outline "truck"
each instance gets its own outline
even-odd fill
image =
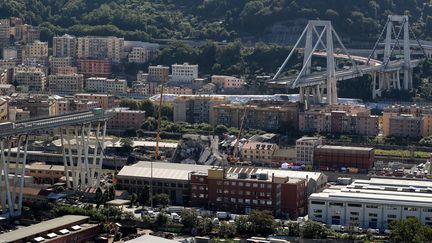
[[[216,212],[216,217],[219,219],[227,219],[229,215],[227,212],[223,212],[220,211]]]
[[[0,123],[0,131],[7,131],[15,128],[15,124],[11,122],[2,122],[4,123]]]

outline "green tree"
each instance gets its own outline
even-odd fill
[[[158,227],[162,227],[166,225],[168,221],[168,217],[165,213],[161,212],[157,215],[155,222],[155,223]]]
[[[155,113],[156,112],[154,103],[150,100],[148,99],[144,99],[141,103],[141,110],[144,110],[147,117],[153,117],[158,115]]]
[[[219,124],[217,125],[216,125],[213,131],[215,135],[222,136],[223,134],[228,132],[228,128],[225,125]]]
[[[219,231],[218,234],[220,237],[227,238],[231,238],[235,236],[236,234],[236,228],[234,224],[230,224],[225,221],[222,221],[219,227]]]
[[[322,239],[327,237],[328,233],[328,231],[326,227],[321,224],[320,223],[309,220],[305,222],[305,224],[300,227],[300,235],[302,238],[313,239]]]
[[[426,238],[431,236],[431,230],[430,226],[426,226],[422,225],[418,218],[408,218],[404,220],[396,220],[391,222],[390,227],[391,233],[390,237],[392,241],[396,242],[413,243],[427,242],[431,240],[431,238]]]
[[[249,214],[248,218],[251,223],[251,231],[257,234],[265,236],[269,235],[273,233],[275,228],[275,221],[273,216],[271,212],[266,210],[264,211],[254,210]]]
[[[238,234],[243,235],[249,235],[251,232],[251,222],[249,221],[249,217],[245,216],[239,216],[235,221],[236,229],[238,233]]]
[[[198,222],[197,227],[197,233],[200,235],[207,235],[211,232],[213,228],[213,224],[210,218],[204,218]]]
[[[137,194],[135,193],[131,194],[129,197],[130,203],[130,207],[132,207],[136,202],[138,198]]]
[[[129,153],[133,151],[133,140],[132,140],[129,138],[121,138],[120,140],[120,144],[122,148],[123,151]]]
[[[153,201],[154,205],[163,205],[161,206],[165,207],[170,203],[170,199],[168,195],[164,193],[159,193],[161,194],[157,194],[153,197]]]
[[[148,205],[150,202],[150,189],[149,185],[145,185],[142,190],[139,197],[139,201],[142,206]]]
[[[107,200],[114,200],[115,198],[115,190],[114,186],[110,186],[108,189],[108,196]]]
[[[197,225],[198,220],[198,216],[196,210],[192,209],[184,209],[181,214],[182,221],[181,219],[185,232],[191,232]]]
[[[106,200],[104,196],[104,193],[103,193],[101,188],[99,186],[96,190],[95,195],[95,200],[98,207],[103,204],[104,204]]]
[[[148,117],[141,127],[144,131],[156,131],[157,127],[157,122],[155,118],[153,117]]]
[[[130,99],[122,99],[119,104],[120,107],[125,107],[130,109],[131,110],[140,110],[141,106],[141,105],[138,101]]]

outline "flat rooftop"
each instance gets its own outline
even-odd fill
[[[432,196],[432,181],[410,180],[377,178],[373,178],[370,180],[357,180],[350,185],[346,186],[331,187],[319,193],[315,193],[310,196],[309,200],[337,201],[338,202],[365,203],[385,205],[406,206],[414,206],[431,208]]]
[[[12,242],[17,241],[21,239],[31,237],[41,233],[49,231],[60,228],[64,225],[68,225],[85,220],[89,218],[88,216],[71,215],[64,216],[45,221],[37,224],[15,230],[11,232],[0,234],[0,243]]]
[[[134,177],[149,178],[153,177],[155,179],[166,179],[187,181],[191,172],[205,172],[214,167],[210,166],[190,164],[171,163],[159,162],[141,161],[131,166],[124,166],[117,175],[119,177]],[[151,171],[151,167],[153,167],[153,176]]]
[[[325,145],[319,145],[321,146],[317,146],[317,148],[322,149],[329,149],[338,150],[359,151],[370,151],[374,149],[375,148],[367,147],[359,147],[347,146],[343,146]]]

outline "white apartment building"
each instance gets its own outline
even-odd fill
[[[432,225],[432,192],[430,189],[432,186],[432,181],[421,181],[405,179],[372,178],[369,180],[356,180],[350,185],[342,187],[336,186],[324,190],[323,192],[311,194],[309,198],[309,211],[308,215],[311,220],[318,221],[330,225],[358,226],[365,229],[369,228],[378,229],[387,229],[392,220],[405,219],[412,217],[418,218],[422,224]]]
[[[73,36],[66,34],[64,34],[66,35],[53,37],[53,56],[56,57],[76,57],[77,47],[77,38]]]
[[[23,57],[28,58],[35,58],[48,57],[48,42],[42,42],[38,40],[36,40],[36,41],[30,44],[27,44],[24,49],[24,52]]]
[[[106,93],[107,91],[107,87],[106,82],[107,84],[107,78],[97,77],[92,77],[85,80],[85,89],[88,91],[92,91],[100,93]]]
[[[81,74],[59,74],[55,75],[50,75],[49,78],[49,91],[55,94],[73,94],[78,93],[83,91],[84,76]]]
[[[137,77],[136,81],[141,83],[145,83],[149,81],[149,74],[147,73],[142,72],[144,71],[140,71],[137,73]]]
[[[110,37],[97,37],[90,36],[86,37],[78,37],[77,42],[77,58],[90,58],[101,59],[108,58],[117,63],[120,62],[123,57],[124,45],[124,38]]]
[[[123,79],[110,79],[97,77],[87,78],[85,84],[85,88],[89,91],[94,91],[98,93],[109,93],[113,94],[126,93],[127,91],[127,81]]]
[[[128,58],[128,62],[133,63],[145,63],[149,61],[151,57],[151,51],[148,49],[144,47],[133,47],[131,52],[129,53]]]
[[[32,67],[15,67],[14,70],[13,79],[15,83],[19,86],[23,86],[28,88],[29,91],[34,92],[41,91],[45,91],[46,83],[47,82],[45,73],[42,68]]]
[[[74,63],[73,61],[74,61],[72,57],[59,57],[51,56],[49,60],[50,63],[51,73],[55,74],[57,73],[59,68],[70,67],[72,67]]]
[[[317,146],[322,145],[322,138],[320,137],[303,137],[297,140],[296,141],[296,148],[295,146],[296,152],[296,161],[299,163],[312,165],[313,163],[313,159],[314,151]]]
[[[117,94],[126,93],[127,91],[127,81],[123,79],[107,79],[106,88],[107,92],[113,94]]]
[[[182,63],[184,64],[174,64],[172,65],[172,69],[171,80],[174,81],[178,82],[191,83],[194,79],[198,78],[198,65],[191,65],[187,63]]]

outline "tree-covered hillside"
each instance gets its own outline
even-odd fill
[[[432,39],[432,7],[429,6],[431,0],[0,0],[0,17],[20,16],[28,22],[42,27],[44,39],[56,34],[67,32],[78,35],[115,35],[137,40],[148,40],[156,38],[199,39],[230,40],[240,37],[250,36],[259,37],[265,34],[273,24],[301,18],[310,19],[328,19],[333,21],[337,31],[354,39],[365,40],[369,38],[374,39],[385,21],[388,14],[409,14],[416,33],[424,39]]]

